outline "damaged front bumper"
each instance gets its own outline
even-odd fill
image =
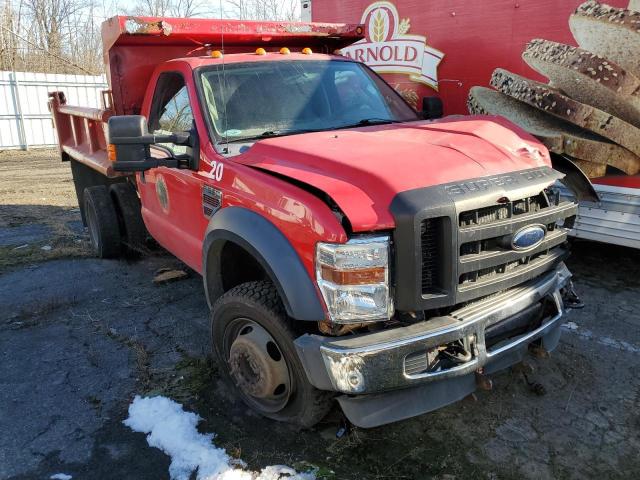
[[[475,374],[479,369],[488,374],[509,366],[521,360],[529,344],[538,339],[546,350],[552,351],[558,343],[563,306],[560,290],[568,281],[571,275],[564,263],[560,263],[555,269],[527,283],[468,305],[447,315],[411,325],[372,333],[347,337],[326,337],[306,334],[295,341],[296,347],[310,382],[319,389],[344,393],[338,399],[347,417],[357,426],[372,427],[406,418],[439,408],[462,398],[475,390]],[[429,356],[440,347],[458,341],[470,346],[469,358],[448,368],[429,369]],[[514,336],[504,335],[510,328],[527,323],[533,315],[541,317],[534,327]],[[500,340],[495,340],[496,332],[502,332]]]

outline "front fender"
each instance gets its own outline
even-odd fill
[[[213,215],[206,231],[203,246],[203,276],[208,305],[212,306],[216,299],[224,293],[220,264],[220,257],[222,248],[226,242],[234,242],[252,255],[260,264],[276,286],[288,315],[297,320],[319,321],[325,318],[325,312],[314,283],[292,245],[277,227],[260,214],[245,208],[232,206],[221,209]]]

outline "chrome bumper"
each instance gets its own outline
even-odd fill
[[[528,283],[468,305],[446,316],[433,318],[413,325],[350,337],[325,337],[314,335],[305,335],[295,340],[296,347],[310,382],[317,388],[351,394],[367,394],[409,387],[465,375],[491,364],[505,363],[496,361],[511,352],[525,348],[531,342],[546,335],[552,331],[556,331],[563,313],[563,305],[559,291],[571,276],[564,263],[560,263],[554,270]],[[555,307],[555,313],[543,319],[539,327],[514,338],[510,338],[487,348],[485,341],[485,328],[516,315],[546,298],[551,299]],[[411,373],[415,368],[408,368],[407,360],[431,349],[464,338],[472,338],[474,346],[471,359],[452,368],[431,372]]]

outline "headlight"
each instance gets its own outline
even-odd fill
[[[389,236],[370,236],[352,239],[345,244],[318,243],[316,251],[316,275],[318,284],[326,304],[331,321],[337,323],[356,323],[388,320],[393,314],[393,306],[389,291]]]

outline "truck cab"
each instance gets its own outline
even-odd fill
[[[368,67],[334,52],[363,37],[362,25],[243,22],[213,20],[115,17],[104,23],[103,35],[110,85],[102,111],[68,106],[59,91],[50,100],[63,160],[71,161],[79,203],[97,255],[112,258],[143,243],[147,234],[203,277],[204,291],[211,310],[211,346],[224,374],[247,404],[265,416],[306,426],[319,422],[336,399],[351,422],[369,428],[434,410],[471,394],[493,372],[521,361],[530,349],[546,353],[557,347],[564,308],[561,292],[571,277],[562,260],[568,255],[566,237],[577,208],[574,202],[562,201],[552,186],[565,175],[553,169],[548,151],[541,143],[501,117],[456,117],[428,121]]]

